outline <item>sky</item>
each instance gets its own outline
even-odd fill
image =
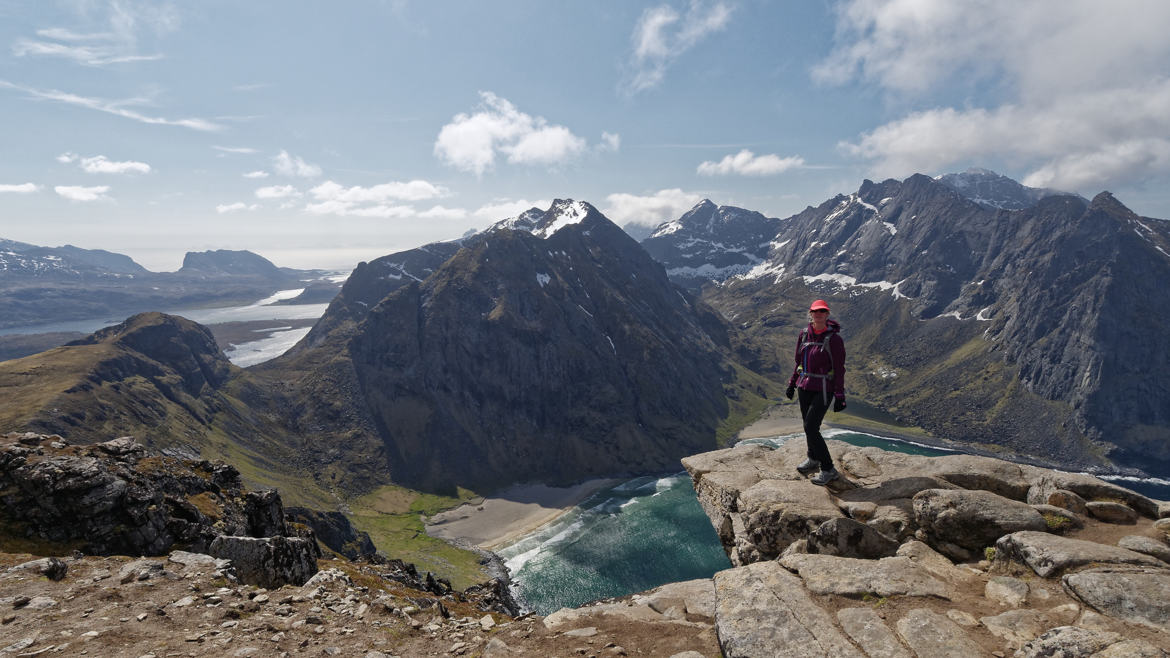
[[[704,198],[784,218],[872,180],[988,168],[1030,185],[1094,195],[1106,189],[1140,215],[1170,219],[1170,4],[1161,0],[969,0],[961,3],[930,0],[599,0],[399,1],[221,0],[7,0],[0,7],[0,237],[49,247],[67,244],[123,252],[155,272],[179,269],[185,251],[249,249],[282,266],[336,268],[463,234],[560,197],[589,201],[618,224],[652,225],[676,218]]]

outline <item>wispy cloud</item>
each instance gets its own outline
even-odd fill
[[[775,175],[804,166],[804,159],[798,156],[781,157],[774,154],[755,155],[752,151],[744,149],[733,155],[727,155],[719,161],[704,161],[697,167],[697,173],[708,176],[726,175],[761,176]]]
[[[276,173],[286,176],[295,177],[311,178],[321,175],[322,170],[319,166],[309,163],[297,156],[292,156],[286,151],[282,150],[279,154],[273,157],[273,167]]]
[[[103,5],[88,3],[77,15],[78,20],[91,21],[97,15],[98,30],[82,32],[63,27],[54,27],[37,30],[35,38],[21,37],[12,44],[12,52],[17,57],[55,57],[69,60],[81,65],[97,67],[123,63],[160,60],[164,55],[157,53],[144,54],[138,51],[139,34],[146,32],[161,34],[174,30],[178,24],[178,15],[172,3],[131,0],[119,0]]]
[[[222,152],[234,154],[254,154],[258,152],[257,149],[249,147],[230,147],[217,145],[213,145],[212,148]]]
[[[1040,0],[1024,3],[941,3],[918,0],[850,0],[838,6],[836,48],[812,72],[814,79],[827,84],[843,84],[858,80],[885,90],[898,103],[917,107],[840,145],[845,153],[870,162],[875,177],[900,176],[915,172],[940,173],[947,167],[975,165],[992,158],[1012,162],[1026,171],[1025,182],[1091,193],[1107,186],[1134,183],[1170,172],[1170,39],[1170,3],[1101,3],[1094,0]],[[933,97],[937,88],[990,83],[1005,91],[1003,101],[982,107],[950,107]],[[1125,34],[1125,38],[1101,39],[1106,34]]]
[[[618,223],[631,223],[647,226],[656,226],[663,222],[677,218],[702,200],[702,196],[698,194],[688,193],[678,188],[664,189],[649,195],[637,195],[625,193],[615,193],[607,196],[608,207],[602,211],[611,220]]]
[[[222,204],[215,207],[217,213],[221,214],[245,211],[251,211],[258,210],[261,206],[258,204],[247,204],[243,202],[237,202],[229,204]]]
[[[640,18],[632,36],[633,46],[631,66],[632,76],[624,86],[629,93],[636,93],[655,87],[661,83],[668,69],[681,56],[709,35],[725,28],[732,13],[731,6],[721,1],[709,6],[699,0],[692,0],[683,14],[670,5],[665,4],[647,9]]]
[[[243,178],[256,179],[263,179],[269,177],[269,173],[260,169],[255,171],[247,172],[243,174]]]
[[[73,201],[82,202],[105,201],[112,200],[107,195],[111,187],[107,186],[55,186],[54,190],[59,196]]]
[[[33,193],[39,190],[39,185],[29,182],[31,183],[17,184],[0,184],[0,193],[7,193],[26,194]]]
[[[460,113],[441,129],[434,146],[434,153],[443,163],[464,171],[473,172],[478,176],[494,166],[497,154],[506,156],[508,162],[515,164],[555,165],[568,161],[587,150],[587,142],[565,126],[550,124],[544,117],[535,117],[520,111],[509,101],[490,92],[480,92],[481,103],[474,113]]]
[[[298,189],[291,185],[284,185],[282,186],[269,186],[259,188],[254,191],[255,196],[260,199],[278,199],[302,196]]]
[[[112,161],[102,155],[83,158],[72,153],[65,153],[57,157],[58,161],[64,163],[77,162],[83,171],[92,174],[116,174],[149,173],[153,170],[149,164],[135,161]]]
[[[129,108],[133,106],[146,104],[147,100],[142,98],[134,98],[119,100],[109,100],[78,95],[51,89],[47,90],[30,88],[0,79],[0,88],[10,89],[21,92],[36,100],[48,100],[107,113],[147,124],[177,126],[202,131],[217,131],[223,128],[219,124],[199,118],[172,119],[150,116]]]

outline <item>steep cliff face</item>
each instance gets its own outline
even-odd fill
[[[425,279],[391,291],[355,325],[342,324],[316,345],[262,369],[266,377],[294,371],[305,407],[300,422],[326,424],[349,418],[362,427],[359,440],[368,447],[371,430],[382,442],[384,463],[393,481],[430,490],[457,485],[488,488],[519,481],[571,482],[592,475],[668,469],[682,456],[714,444],[715,426],[728,414],[723,384],[732,377],[720,349],[703,325],[715,317],[672,285],[660,267],[628,236],[587,204],[565,201],[516,230],[501,226],[480,236]],[[323,389],[339,386],[359,393],[354,400],[339,403]]]

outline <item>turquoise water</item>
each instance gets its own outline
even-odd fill
[[[496,551],[506,562],[513,580],[513,590],[532,611],[545,615],[564,607],[576,607],[591,601],[643,591],[666,583],[708,577],[731,566],[709,520],[698,504],[689,476],[685,472],[662,477],[641,477],[599,492],[551,524],[509,546]],[[907,442],[866,434],[830,430],[825,436],[859,446],[872,446],[903,453],[930,456],[956,453]],[[1110,477],[1110,481],[1157,499],[1170,499],[1170,482],[1162,480],[1136,480]],[[802,434],[770,439],[755,439],[746,442],[780,444],[790,439],[803,440]]]

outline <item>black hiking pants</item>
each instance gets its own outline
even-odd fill
[[[822,470],[833,468],[832,458],[819,429],[833,399],[831,394],[826,402],[826,397],[822,391],[808,390],[798,388],[798,399],[802,417],[807,447],[807,456],[811,459],[818,461]]]

